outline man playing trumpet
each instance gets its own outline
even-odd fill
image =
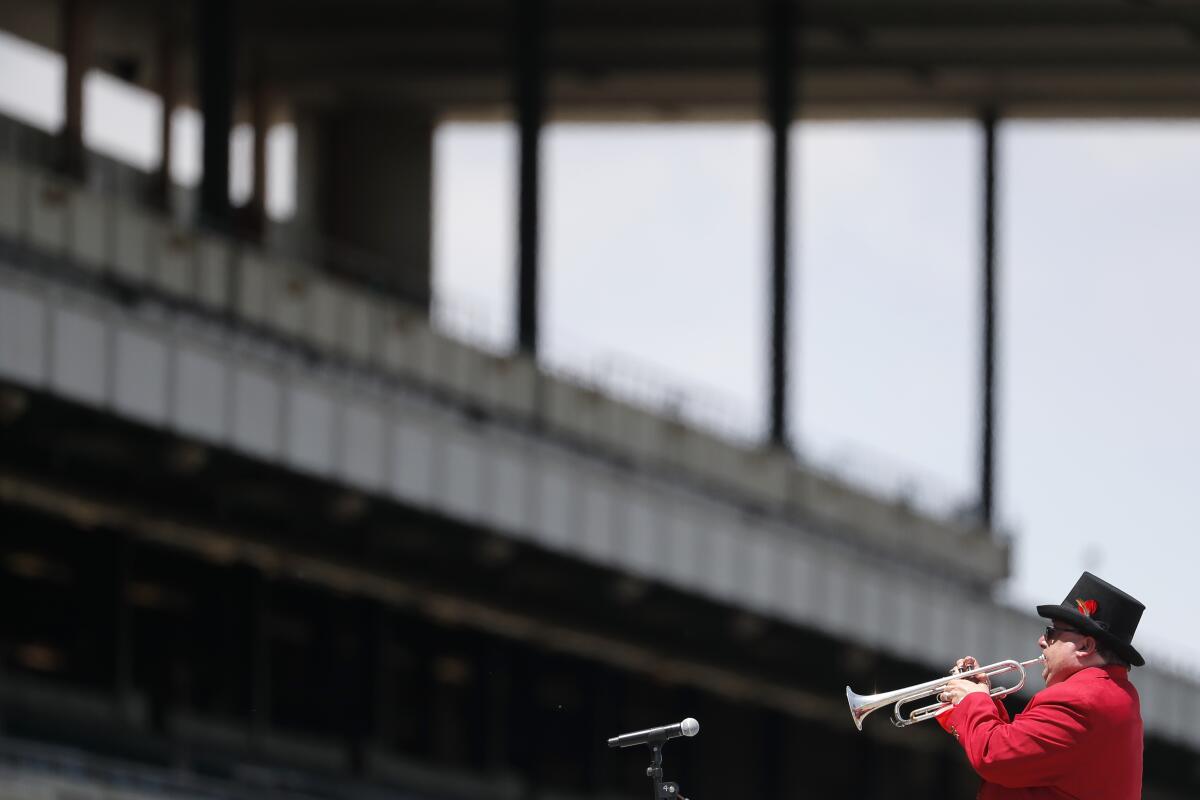
[[[1144,660],[1131,643],[1144,607],[1139,601],[1086,571],[1061,604],[1037,606],[1039,615],[1052,621],[1038,641],[1044,658],[1043,677],[1047,687],[1033,696],[1023,712],[1011,719],[1003,705],[989,695],[990,681],[985,673],[950,681],[938,697],[954,707],[937,717],[941,726],[956,737],[983,783],[978,796],[979,800],[1074,798],[1093,800],[1136,800],[1141,797],[1143,730],[1138,693],[1127,677],[1131,666],[1143,666]],[[977,667],[974,657],[958,659],[955,672]]]

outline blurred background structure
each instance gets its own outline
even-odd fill
[[[976,782],[954,742],[931,725],[897,731],[878,718],[854,731],[842,687],[890,689],[934,677],[959,655],[1029,659],[1041,623],[995,599],[1010,570],[1011,543],[994,513],[995,122],[1008,117],[1193,116],[1200,112],[1200,6],[1126,2],[892,2],[471,0],[431,2],[9,0],[0,7],[0,30],[64,56],[61,129],[51,135],[16,119],[0,119],[0,591],[0,798],[612,798],[644,795],[643,757],[604,748],[607,736],[692,715],[702,722],[699,738],[667,746],[668,772],[691,797],[969,797]],[[787,418],[790,127],[797,118],[976,118],[983,130],[978,503],[949,515],[816,470],[795,452]],[[762,340],[770,385],[764,441],[733,440],[555,371],[539,362],[539,136],[547,120],[767,120],[770,130],[770,325]],[[515,119],[519,145],[515,351],[499,355],[450,336],[430,322],[433,132],[444,118]],[[172,184],[172,114],[163,112],[157,162],[143,169],[86,149],[83,78],[94,69],[203,118],[202,171],[196,190]],[[1200,684],[1154,664],[1135,673],[1146,721],[1146,798],[1200,796]],[[295,216],[281,224],[267,214],[267,129],[283,120],[295,125]],[[236,208],[231,199],[230,130],[249,125],[254,177]]]

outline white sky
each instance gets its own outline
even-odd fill
[[[1200,513],[1192,501],[1200,482],[1200,365],[1198,361],[1200,276],[1200,123],[1003,123],[1000,136],[999,506],[1017,541],[1007,598],[1023,606],[1061,600],[1083,568],[1090,568],[1148,604],[1136,643],[1152,660],[1196,674],[1200,656],[1188,595],[1200,549]],[[805,453],[819,462],[894,488],[912,480],[920,497],[942,505],[971,497],[978,469],[981,136],[972,123],[801,124],[794,133],[791,397],[789,425]],[[692,419],[746,437],[765,428],[767,347],[768,139],[763,125],[551,126],[543,140],[542,336],[546,362],[642,397],[677,402]],[[434,291],[445,318],[489,346],[506,348],[513,340],[516,141],[511,125],[444,125],[435,140]],[[150,169],[159,162],[157,98],[94,72],[87,80],[85,136],[90,147]],[[61,66],[51,54],[0,33],[0,111],[49,131],[61,126]],[[287,217],[294,201],[295,130],[280,125],[268,134],[268,207],[275,218]],[[183,184],[198,180],[200,120],[194,111],[175,112],[172,174]],[[233,132],[231,193],[241,200],[250,193],[250,130]]]

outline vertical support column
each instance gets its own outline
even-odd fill
[[[983,227],[983,319],[982,429],[980,489],[980,521],[989,528],[993,525],[994,511],[995,422],[996,299],[995,223],[996,209],[996,113],[992,110],[986,110],[981,119],[984,134]]]
[[[83,80],[90,65],[92,53],[92,38],[93,6],[92,0],[62,0],[60,8],[61,39],[63,52],[65,57],[64,126],[61,133],[57,167],[64,175],[81,180],[85,177],[85,153],[83,139]]]
[[[253,179],[251,195],[245,210],[245,231],[259,238],[263,235],[266,223],[266,208],[265,197],[267,181],[266,137],[270,114],[268,105],[269,100],[260,66],[255,65],[250,94],[250,111],[253,134],[252,165]]]
[[[200,189],[200,216],[202,222],[218,229],[228,229],[231,217],[229,195],[230,132],[232,127],[234,96],[234,71],[236,44],[234,40],[233,0],[196,0],[194,7],[196,20],[196,43],[198,87],[203,124],[202,147],[202,175]]]
[[[788,447],[787,416],[788,326],[788,260],[789,252],[788,231],[790,158],[789,135],[794,103],[793,57],[794,13],[791,0],[766,0],[767,49],[767,114],[772,136],[771,321],[769,438],[772,445]]]
[[[545,0],[515,0],[515,92],[519,142],[517,292],[517,351],[536,356],[538,347],[538,317],[539,159],[540,131],[544,114],[544,95],[545,73],[544,52]]]
[[[169,211],[171,204],[172,121],[173,111],[177,103],[177,96],[175,55],[177,48],[177,40],[169,4],[164,8],[159,37],[158,68],[158,88],[162,103],[162,114],[159,133],[160,137],[161,164],[155,178],[153,202],[161,209]]]

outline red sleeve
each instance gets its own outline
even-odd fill
[[[1035,702],[1010,723],[1003,720],[997,711],[995,702],[987,702],[982,696],[973,694],[965,697],[950,716],[950,723],[957,729],[960,742],[973,768],[986,781],[1010,788],[1015,788],[1053,784],[1066,772],[1076,765],[1085,750],[1079,746],[1087,732],[1084,709],[1077,699],[1062,696]]]
[[[938,715],[935,719],[942,728],[946,731],[957,736],[958,732],[952,718],[955,715],[949,710]],[[1002,722],[1008,723],[1010,718],[1007,709],[999,698],[993,698],[994,703],[997,715]]]

